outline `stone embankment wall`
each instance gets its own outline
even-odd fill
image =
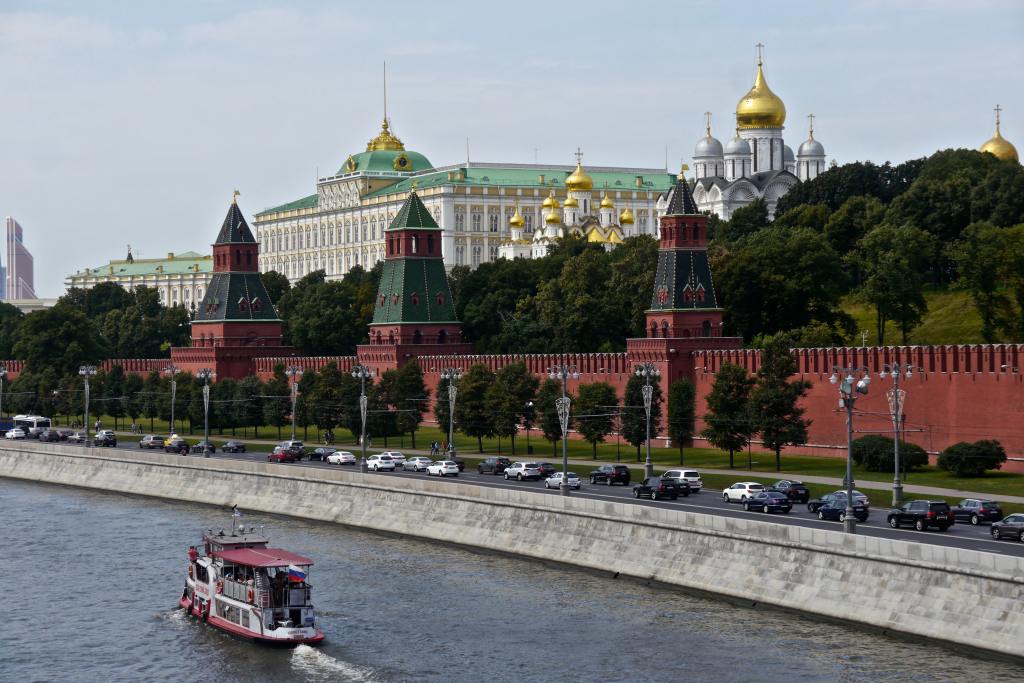
[[[132,453],[44,444],[0,445],[0,476],[218,505],[340,523],[356,527],[449,542],[552,561],[713,593],[748,602],[780,605],[818,615],[1019,656],[1024,638],[1024,559],[979,552],[863,536],[849,536],[834,531],[574,497],[565,498],[532,492],[393,477],[245,461],[208,460],[155,453]]]

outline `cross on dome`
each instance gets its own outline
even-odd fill
[[[809,124],[809,139],[813,139],[814,128],[813,126],[815,115],[812,113],[808,114]]]
[[[758,64],[760,67],[763,63],[763,58],[764,44],[760,42],[755,45],[757,52]]]
[[[994,109],[996,116],[996,127],[998,131],[1000,124],[1000,115],[1002,110],[1001,105],[997,104]]]
[[[711,135],[711,122],[712,112],[706,111],[704,113],[706,121],[706,134],[709,138]]]
[[[575,153],[576,160],[578,165],[581,165],[581,162],[583,154],[581,150],[582,149],[578,147],[576,152]]]

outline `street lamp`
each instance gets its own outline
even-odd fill
[[[526,428],[527,446],[527,454],[532,456],[532,449],[530,443],[530,428],[534,414],[534,404],[532,401],[528,401],[525,405],[524,414],[524,420]],[[0,383],[0,387],[2,387],[2,383]]]
[[[181,372],[181,369],[173,365],[169,365],[162,370],[170,376],[171,388],[170,424],[170,434],[175,434],[175,414],[176,392],[176,375]]]
[[[902,375],[909,381],[912,377],[914,369],[921,369],[909,364],[895,363],[883,365],[883,370],[878,373],[883,380],[887,375],[893,379],[893,387],[887,390],[886,394],[889,408],[894,427],[894,472],[892,504],[895,509],[903,505],[903,488],[900,475],[901,470],[900,457],[900,445],[901,427],[903,420],[903,410],[905,403],[906,391],[900,388],[900,380]]]
[[[291,396],[291,440],[296,441],[296,416],[297,408],[298,380],[303,376],[303,370],[295,366],[288,366],[284,373],[288,376],[290,382]]]
[[[361,420],[361,435],[360,439],[361,447],[361,452],[360,471],[364,473],[368,471],[367,464],[366,422],[367,420],[367,398],[365,390],[365,381],[373,376],[373,371],[368,367],[364,365],[357,365],[353,367],[351,375],[355,378],[359,379],[361,388],[359,401]]]
[[[90,438],[89,415],[89,377],[97,375],[97,370],[96,366],[88,365],[82,365],[79,369],[79,375],[83,377],[84,383],[84,395],[85,409],[84,416],[86,439],[85,444],[87,447],[93,444]]]
[[[650,381],[651,377],[660,377],[660,372],[653,363],[646,362],[636,368],[635,373],[637,377],[644,377],[645,384],[642,388],[642,392],[646,417],[646,445],[645,478],[649,478],[654,476],[654,470],[651,455],[650,441],[652,400],[654,387],[651,386]]]
[[[834,367],[829,381],[834,385],[838,384],[840,393],[839,408],[845,408],[847,415],[847,435],[848,447],[846,469],[846,509],[841,520],[844,526],[844,531],[852,534],[856,533],[856,521],[853,508],[854,502],[853,498],[854,484],[852,470],[853,412],[857,394],[867,395],[870,378],[867,368],[859,367]],[[854,377],[854,372],[861,375],[859,380]]]
[[[3,382],[8,372],[5,366],[0,366],[0,417],[2,417]]]
[[[562,433],[563,467],[560,488],[561,495],[566,496],[571,495],[568,480],[568,465],[567,442],[571,401],[567,394],[566,386],[568,378],[579,379],[579,374],[574,365],[559,365],[553,367],[548,374],[550,379],[560,379],[562,386],[562,397],[556,400],[556,408]]]
[[[203,446],[204,457],[209,457],[209,427],[208,416],[210,389],[209,382],[213,374],[211,370],[204,368],[197,373],[197,377],[203,381],[203,386],[202,390],[204,411],[204,448]]]
[[[440,374],[441,379],[448,380],[449,417],[448,444],[448,458],[454,459],[456,452],[454,441],[454,413],[457,394],[457,383],[463,376],[462,370],[458,368],[443,368]]]

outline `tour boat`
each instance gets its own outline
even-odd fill
[[[308,575],[312,560],[283,549],[268,547],[268,540],[253,527],[235,526],[236,509],[233,516],[231,533],[207,531],[204,535],[202,549],[193,546],[188,549],[188,567],[186,583],[180,599],[180,606],[193,616],[213,627],[242,638],[265,644],[297,645],[302,644],[314,645],[323,642],[324,634],[317,628]]]

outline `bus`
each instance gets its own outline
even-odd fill
[[[34,415],[15,415],[12,420],[13,427],[19,427],[24,430],[28,438],[37,438],[42,431],[51,427],[51,422],[50,418]]]

